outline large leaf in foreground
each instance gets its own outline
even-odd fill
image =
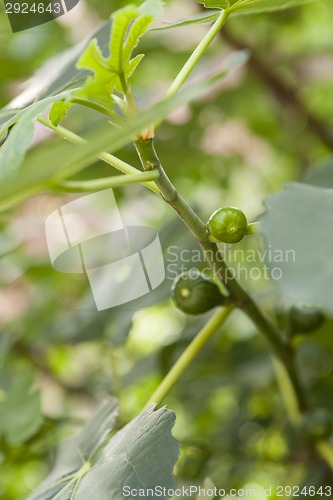
[[[160,486],[167,488],[174,488],[173,468],[179,454],[179,446],[170,433],[175,421],[175,414],[165,408],[154,411],[152,406],[143,411],[140,415],[118,432],[103,446],[108,435],[114,428],[118,406],[115,399],[105,401],[79,434],[61,446],[55,467],[51,474],[29,498],[31,500],[50,500],[56,496],[61,500],[78,499],[82,500],[95,498],[101,500],[120,500],[124,498],[123,489],[126,485],[132,489],[149,488]]]
[[[274,257],[271,262],[271,267],[281,268],[282,274],[281,278],[276,281],[287,298],[293,302],[300,301],[311,302],[319,305],[329,312],[333,312],[333,296],[332,292],[333,274],[333,240],[332,236],[333,190],[297,183],[286,185],[285,190],[269,198],[266,203],[267,210],[262,219],[261,225],[265,240]],[[275,276],[279,277],[280,273],[276,272]]]

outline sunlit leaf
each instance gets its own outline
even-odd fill
[[[42,99],[59,93],[67,89],[81,87],[85,82],[89,74],[89,70],[81,69],[77,67],[77,62],[92,40],[96,39],[96,43],[100,49],[104,58],[108,59],[110,55],[109,51],[110,39],[110,35],[112,28],[111,21],[109,20],[103,24],[93,33],[84,40],[68,50],[58,54],[46,62],[33,76],[26,86],[23,92],[13,99],[9,105],[0,111],[0,124],[4,124],[21,109],[26,107],[32,103]],[[148,0],[136,9],[137,15],[139,17],[152,19],[156,16],[161,15],[161,7],[162,3],[158,0]],[[136,44],[131,48],[134,49],[139,40],[137,39]]]
[[[82,54],[77,64],[78,69],[84,68],[94,72],[93,76],[88,77],[87,81],[83,87],[78,93],[78,95],[96,100],[112,108],[112,101],[111,94],[115,88],[119,91],[127,91],[128,80],[142,59],[143,55],[137,56],[132,60],[132,52],[138,44],[141,37],[147,30],[154,17],[146,14],[141,14],[140,10],[134,6],[131,5],[119,10],[114,13],[111,18],[112,22],[109,46],[109,55],[104,57],[99,47],[96,39],[92,40],[86,49]]]
[[[49,119],[54,126],[58,126],[66,115],[71,106],[71,102],[61,101],[59,102],[55,102],[52,106],[49,113]]]
[[[230,70],[246,61],[248,56],[246,51],[239,51],[229,56],[226,61],[224,69],[202,82],[189,86],[178,94],[157,104],[141,114],[137,119],[127,123],[122,129],[111,129],[109,123],[103,123],[95,125],[84,134],[87,144],[75,145],[71,144],[66,141],[55,141],[44,146],[40,146],[30,151],[21,167],[20,175],[12,174],[0,188],[0,210],[4,210],[43,189],[47,188],[54,178],[61,180],[73,175],[96,161],[96,156],[103,151],[114,152],[130,142],[144,129],[153,123],[163,120],[172,110],[185,103],[197,98],[223,78]]]

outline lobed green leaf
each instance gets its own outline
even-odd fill
[[[129,143],[144,129],[151,125],[164,119],[172,110],[181,105],[197,98],[218,82],[234,67],[247,61],[247,51],[240,51],[234,53],[227,59],[223,70],[202,82],[189,86],[177,95],[163,101],[145,111],[136,119],[126,123],[123,128],[111,129],[108,122],[93,126],[84,136],[88,143],[77,146],[62,140],[53,141],[29,151],[20,170],[20,175],[16,172],[12,172],[0,188],[0,211],[7,209],[28,197],[52,185],[53,179],[62,180],[71,176],[95,162],[98,154],[103,151],[114,152]],[[57,96],[59,100],[64,98],[64,94]],[[49,103],[54,98],[45,99]]]
[[[93,76],[89,76],[83,88],[78,91],[78,95],[96,100],[112,108],[112,98],[111,94],[115,90],[126,93],[129,79],[144,56],[140,55],[132,59],[132,54],[143,34],[147,31],[154,17],[151,15],[141,13],[146,9],[139,9],[133,5],[129,5],[117,11],[111,16],[112,26],[109,44],[109,55],[106,57],[103,56],[96,39],[92,40],[86,49],[82,54],[77,64],[78,69],[84,68],[93,72]]]

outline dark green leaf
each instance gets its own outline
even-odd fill
[[[85,462],[90,460],[93,455],[103,443],[114,427],[118,413],[118,404],[115,399],[111,398],[101,404],[97,411],[85,425],[79,434],[65,442],[59,448],[55,465],[50,475],[29,498],[36,500],[43,500],[50,499],[63,490],[65,495],[59,498],[69,498],[70,492],[74,485],[70,481],[70,475],[76,473],[82,466]]]
[[[0,434],[5,436],[9,444],[14,445],[21,444],[35,434],[41,426],[43,421],[40,406],[40,393],[36,391],[32,392],[31,387],[34,381],[34,373],[26,370],[16,377],[7,391],[6,390],[0,405]]]
[[[82,480],[77,491],[75,498],[85,500],[96,498],[101,500],[120,499],[124,498],[123,489],[125,485],[131,489],[149,489],[157,486],[168,489],[174,488],[175,484],[172,471],[179,454],[179,447],[177,443],[172,437],[171,432],[175,422],[175,414],[164,407],[154,412],[152,406],[142,413],[112,438],[96,459],[96,464],[89,473]],[[169,497],[164,494],[159,497],[164,499]]]
[[[128,81],[144,55],[139,55],[132,59],[131,56],[141,37],[147,30],[154,17],[146,14],[142,15],[139,9],[132,4],[116,11],[111,17],[112,23],[109,46],[109,56],[104,58],[96,39],[92,40],[85,50],[82,54],[77,64],[78,69],[84,68],[91,71],[95,74],[89,77],[85,85],[78,93],[79,96],[96,100],[111,108],[112,102],[111,95],[115,87],[119,91],[126,91]]]

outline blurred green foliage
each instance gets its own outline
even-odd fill
[[[46,476],[53,462],[55,450],[65,437],[73,434],[106,394],[115,395],[120,401],[122,423],[126,423],[140,412],[159,382],[207,318],[189,319],[176,310],[169,299],[175,268],[169,267],[168,281],[155,292],[126,306],[121,306],[97,314],[93,307],[87,283],[81,276],[57,273],[50,264],[44,236],[44,222],[48,214],[72,197],[44,193],[1,215],[0,256],[0,405],[0,499],[23,500]],[[231,73],[228,78],[193,104],[184,106],[171,114],[158,131],[157,147],[165,168],[180,192],[190,200],[204,219],[222,205],[238,206],[254,221],[263,210],[263,202],[268,195],[281,189],[286,181],[302,179],[311,165],[326,157],[330,150],[313,126],[309,126],[308,112],[317,116],[329,131],[332,126],[333,50],[331,0],[321,0],[293,10],[266,15],[230,18],[227,29],[233,40],[251,45],[254,55],[282,81],[295,88],[304,108],[267,83],[251,64]],[[266,486],[332,484],[332,475],[290,427],[277,386],[267,346],[247,319],[238,313],[202,352],[167,399],[168,407],[177,413],[174,435],[182,444],[182,455],[175,469],[178,484],[202,484],[206,477],[227,490],[253,483]],[[0,12],[0,106],[4,105],[21,92],[25,82],[48,58],[88,36],[112,12],[108,0],[81,0],[79,8],[58,21],[21,33],[11,34],[4,13]],[[201,25],[166,31],[152,31],[142,41],[140,49],[146,56],[131,85],[141,107],[159,99],[207,28]],[[297,338],[299,369],[312,401],[333,411],[333,352],[332,321],[327,321],[313,337]],[[169,248],[196,249],[195,242],[168,208],[140,186],[115,190],[119,207],[127,214],[139,214],[140,219],[159,230],[167,266],[171,264]],[[265,306],[269,313],[277,315],[276,305],[284,307],[284,299],[271,283],[245,281],[245,285]],[[221,38],[217,39],[196,71],[203,76],[217,67],[233,47]],[[170,20],[201,11],[195,0],[167,1],[165,18]],[[88,110],[69,111],[64,124],[70,129],[84,131],[87,122],[95,119]],[[77,176],[81,179],[108,175],[110,166],[97,163]],[[135,166],[139,164],[133,147],[125,147],[118,155]],[[260,237],[239,244],[245,248],[261,247]],[[40,126],[35,138],[40,142],[46,137]],[[113,10],[129,2],[113,1]]]

